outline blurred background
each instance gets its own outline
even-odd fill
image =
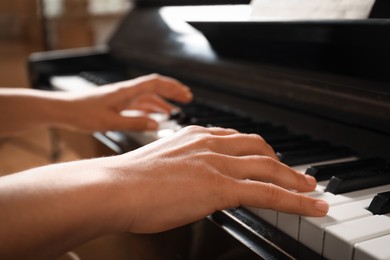
[[[84,47],[104,44],[118,24],[123,16],[132,7],[130,0],[0,0],[0,87],[30,88],[26,67],[28,56],[34,52]],[[112,154],[110,150],[97,141],[89,134],[73,132],[57,129],[38,129],[15,136],[0,139],[0,176],[5,175],[48,164]],[[134,251],[134,247],[130,249],[126,246],[129,242],[129,234],[121,234],[102,237],[79,247],[69,254],[65,255],[57,260],[82,259],[129,259],[130,250]],[[1,114],[8,111],[0,111]]]
[[[0,0],[0,87],[30,88],[26,67],[28,57],[31,53],[36,52],[84,47],[104,44],[114,30],[121,19],[132,7],[131,1],[127,0]],[[95,156],[98,144],[95,140],[86,134],[65,132],[59,130],[47,129],[28,132],[22,135],[8,138],[0,138],[0,176],[45,164]],[[80,145],[76,147],[71,147],[72,142],[62,142],[66,139],[76,139]],[[82,143],[78,140],[83,137]]]

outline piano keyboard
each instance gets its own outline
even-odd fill
[[[314,139],[307,135],[294,133],[285,127],[255,120],[237,111],[232,111],[226,107],[217,107],[197,100],[193,103],[181,106],[182,112],[169,118],[159,115],[155,115],[155,119],[161,123],[158,131],[143,133],[125,133],[135,139],[142,145],[171,134],[184,126],[194,124],[207,127],[216,126],[232,128],[245,133],[255,133],[261,135],[275,150],[283,162],[300,172],[312,175],[317,179],[318,183],[316,190],[306,195],[316,197],[326,200],[330,206],[328,215],[320,218],[306,217],[282,213],[264,209],[247,208],[254,216],[266,222],[321,256],[327,259],[357,260],[376,259],[390,259],[390,166],[386,161],[379,158],[360,158],[349,148],[332,144],[327,141]],[[91,80],[99,85],[108,83],[110,80],[101,79],[101,75],[91,75],[91,73],[83,73],[80,81],[89,80],[85,88],[90,88]],[[52,83],[56,89],[67,90],[66,78],[59,77],[53,77]],[[114,136],[115,132],[107,132],[106,136]],[[78,88],[83,88],[79,82]]]

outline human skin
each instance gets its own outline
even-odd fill
[[[269,145],[258,135],[241,134],[231,129],[209,128],[192,126],[183,129],[175,134],[152,143],[134,151],[121,155],[46,166],[7,176],[0,178],[0,247],[0,259],[51,259],[87,241],[103,235],[118,232],[153,233],[175,228],[201,219],[218,210],[234,207],[243,206],[272,209],[278,211],[311,216],[325,216],[329,206],[324,202],[290,190],[306,192],[313,190],[316,185],[314,178],[302,174],[279,162]]]
[[[311,216],[324,216],[328,210],[328,203],[295,192],[311,192],[317,185],[313,177],[302,174],[279,162],[273,150],[259,135],[243,134],[231,129],[189,126],[174,134],[133,151],[121,155],[50,165],[0,177],[0,259],[52,259],[85,242],[103,235],[118,232],[151,233],[167,230],[197,221],[216,211],[233,207],[243,206],[272,209],[283,212]],[[138,131],[155,129],[158,125],[147,116],[149,112],[169,113],[177,108],[168,103],[165,99],[181,102],[190,102],[192,98],[190,89],[174,79],[157,75],[151,75],[118,83],[92,90],[73,93],[43,91],[27,89],[0,89],[0,137],[39,127],[66,127],[83,131],[130,130]],[[120,114],[125,109],[135,109],[143,111],[144,115],[129,117]]]
[[[135,131],[152,130],[157,128],[157,123],[147,115],[151,112],[170,113],[177,108],[166,101],[166,99],[186,103],[192,101],[192,94],[189,88],[180,82],[174,79],[155,74],[149,75],[100,87],[95,89],[71,92],[55,92],[17,88],[0,88],[0,137],[19,133],[33,128],[56,127],[70,128],[87,132],[113,130],[131,130]],[[127,109],[143,111],[145,115],[133,116],[124,116],[121,112]]]

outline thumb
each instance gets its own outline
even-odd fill
[[[130,130],[135,131],[156,130],[158,127],[158,123],[152,119],[148,117],[141,116],[133,117],[119,116],[115,122],[115,126],[116,130]]]

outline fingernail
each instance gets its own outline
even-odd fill
[[[327,202],[323,201],[317,201],[315,204],[315,208],[322,212],[327,213],[329,209],[329,206]]]
[[[309,185],[311,186],[315,186],[317,183],[316,179],[310,175],[305,175],[306,180]]]
[[[192,92],[188,92],[184,95],[186,95],[186,98],[191,99],[193,98],[193,96]]]
[[[158,125],[157,122],[150,120],[147,122],[147,129],[149,130],[153,130],[157,129]]]

